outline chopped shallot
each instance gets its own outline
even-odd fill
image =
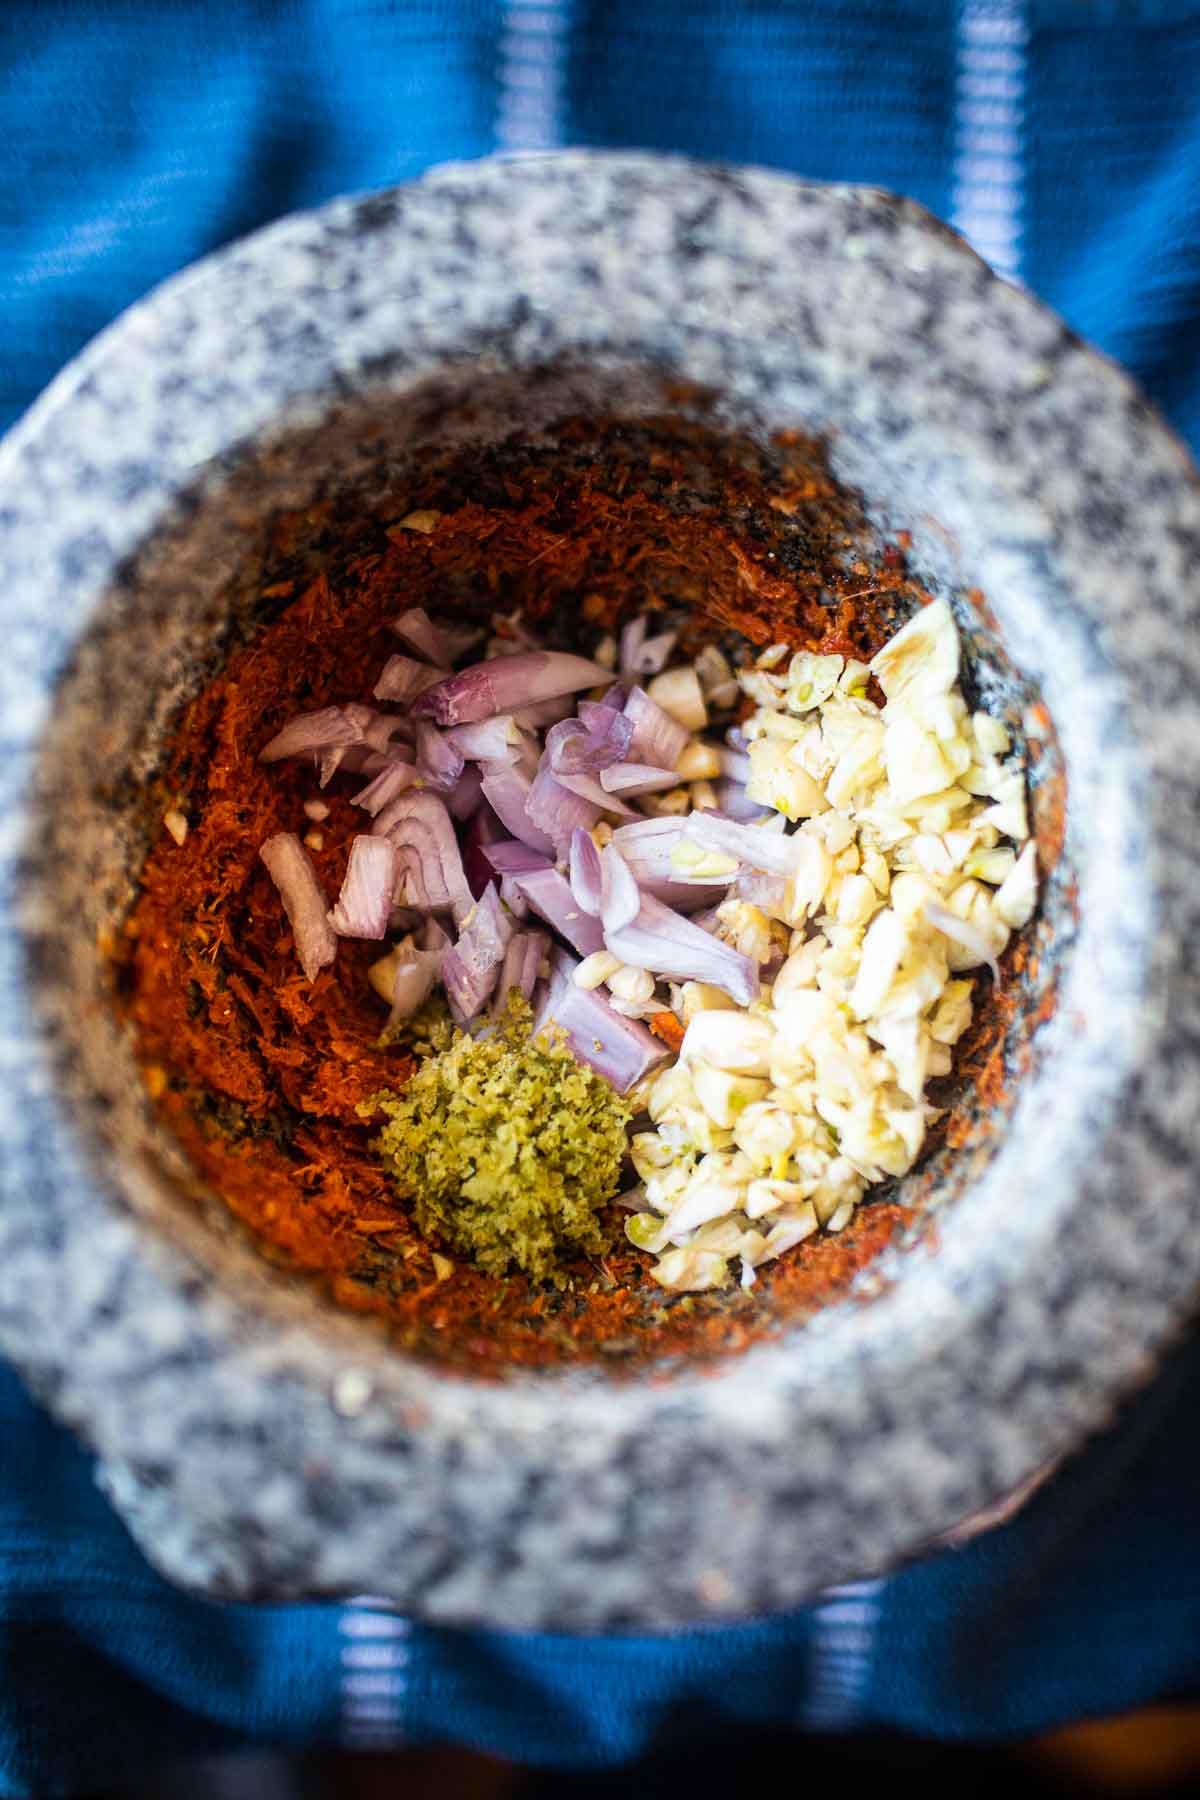
[[[730,818],[742,823],[749,823],[771,817],[771,809],[749,798],[743,785],[731,779],[723,779],[714,786],[719,810]]]
[[[467,766],[452,789],[446,794],[446,805],[457,821],[463,822],[472,818],[483,802],[482,781],[478,768],[474,766]]]
[[[397,849],[399,874],[398,897],[421,909],[452,911],[457,921],[465,917],[474,903],[464,873],[460,851],[451,819],[442,799],[426,790],[406,792],[382,811],[373,822],[372,833],[389,837]]]
[[[484,854],[491,869],[499,875],[518,875],[554,867],[549,858],[535,851],[522,842],[501,837],[489,841],[485,846]]]
[[[533,822],[529,809],[529,801],[533,783],[529,776],[511,764],[491,762],[482,765],[482,786],[484,797],[506,828],[529,847],[551,856],[555,853],[555,839]]]
[[[633,728],[629,752],[631,759],[656,767],[673,769],[688,743],[691,734],[688,728],[681,724],[659,705],[641,687],[635,687],[625,700],[624,711]]]
[[[685,819],[683,840],[732,857],[749,866],[769,873],[787,876],[795,873],[803,857],[807,840],[788,837],[752,825],[724,819],[711,812],[694,812]]]
[[[598,917],[601,911],[602,893],[602,866],[600,853],[590,835],[577,827],[572,833],[569,861],[569,875],[571,890],[577,905],[591,917]]]
[[[427,721],[421,719],[416,728],[417,770],[426,785],[446,794],[455,787],[463,772],[465,761],[464,753],[448,737]]]
[[[429,996],[440,978],[444,958],[449,948],[449,938],[435,919],[428,919],[422,928],[420,946],[415,945],[411,937],[404,938],[389,955],[371,967],[371,979],[376,984],[377,975],[386,975],[390,984],[385,997],[391,1001],[385,1034],[411,1018]]]
[[[352,840],[347,868],[337,903],[329,915],[329,924],[339,936],[373,939],[382,939],[387,931],[398,870],[396,849],[388,838],[370,835],[358,835]]]
[[[637,812],[616,795],[609,793],[595,776],[583,774],[563,774],[554,774],[555,781],[563,788],[590,804],[600,812],[608,812],[616,816],[632,820],[637,818]]]
[[[370,709],[363,707],[331,706],[293,717],[259,752],[259,761],[268,762],[310,753],[319,754],[364,742],[365,728],[364,714],[370,714]]]
[[[558,949],[551,956],[549,981],[536,1008],[533,1028],[535,1035],[553,1027],[563,1032],[575,1057],[597,1071],[621,1093],[629,1092],[668,1053],[666,1047],[638,1022],[619,1016],[597,990],[580,989],[573,980],[578,963],[566,950]]]
[[[352,796],[352,803],[375,815],[409,787],[416,780],[417,770],[413,764],[398,757],[387,761],[383,767],[364,788]],[[324,816],[328,816],[328,808]]]
[[[605,946],[626,964],[681,981],[703,981],[726,991],[739,1005],[748,1006],[758,992],[758,967],[749,959],[704,931],[701,927],[645,895],[638,914],[632,924],[604,934]]]
[[[431,664],[445,664],[450,661],[440,632],[423,608],[411,608],[392,621],[392,629],[421,656]]]
[[[327,903],[310,857],[294,833],[282,832],[269,837],[260,848],[259,854],[280,894],[284,908],[293,930],[297,955],[307,979],[312,981],[321,968],[332,962],[336,954],[337,937],[327,917]]]
[[[538,930],[514,933],[507,946],[496,993],[496,1007],[499,1012],[504,1008],[512,991],[517,990],[526,1000],[530,1000],[541,974],[543,964],[551,948],[551,941],[547,933]]]
[[[602,714],[607,711],[624,712],[627,698],[627,690],[619,684],[609,688],[599,701],[587,700],[579,702],[577,709],[578,716],[590,731],[602,723]]]
[[[687,822],[683,817],[668,816],[644,820],[616,828],[612,840],[628,863],[639,883],[652,880],[684,882],[692,879],[689,873],[676,869],[672,860],[675,849],[682,842]],[[722,892],[728,884],[728,876],[721,884]],[[711,876],[706,879],[711,886]]]
[[[567,653],[543,651],[522,654],[472,665],[424,692],[414,704],[414,714],[433,718],[442,725],[459,725],[598,685],[606,679],[606,672],[596,663]]]
[[[551,769],[560,777],[568,775],[596,775],[625,759],[629,751],[633,735],[632,723],[622,714],[602,707],[594,725],[588,726],[579,719],[567,719],[552,726],[546,734],[546,749]]]
[[[581,908],[567,879],[555,868],[513,873],[513,883],[532,909],[582,956],[587,956],[604,947],[603,932],[599,920]]]
[[[480,806],[472,816],[461,838],[461,852],[464,872],[473,897],[479,898],[497,871],[491,859],[490,853],[493,847],[510,842],[501,823],[486,802]]]
[[[521,742],[520,730],[512,714],[502,714],[483,720],[453,727],[446,731],[445,737],[465,758],[476,761],[514,761]]]
[[[541,730],[566,718],[571,714],[574,706],[573,695],[563,695],[524,707],[514,713],[515,722],[523,729],[533,731]]]
[[[605,934],[610,934],[631,925],[638,915],[642,900],[638,885],[627,864],[614,846],[610,843],[601,854],[601,876],[602,882],[601,921]]]
[[[463,921],[457,941],[447,952],[442,962],[441,977],[453,1015],[460,1024],[468,1022],[481,1012],[495,989],[506,950],[514,928],[501,905],[494,885],[490,884]]]
[[[448,678],[450,671],[444,668],[429,666],[402,655],[395,655],[389,658],[373,690],[375,699],[403,702],[411,701],[431,686]]]
[[[624,676],[636,676],[644,674],[656,674],[664,668],[678,640],[678,631],[669,631],[647,638],[647,620],[639,616],[624,626],[621,633],[619,651],[620,672]]]
[[[565,849],[575,828],[590,829],[600,816],[601,807],[591,800],[580,796],[562,783],[542,761],[543,765],[530,787],[526,803],[527,817],[534,827],[553,843],[556,849]]]
[[[720,772],[723,776],[742,786],[748,782],[752,773],[752,764],[748,754],[742,751],[718,747],[717,754]]]
[[[671,789],[678,785],[679,777],[675,772],[632,762],[620,762],[602,770],[599,777],[601,787],[609,794],[630,798]]]

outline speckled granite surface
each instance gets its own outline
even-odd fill
[[[742,1614],[790,1605],[830,1580],[875,1571],[999,1496],[1102,1422],[1192,1305],[1200,1272],[1192,1124],[1200,1105],[1195,822],[1200,806],[1200,652],[1193,599],[1200,570],[1200,492],[1184,452],[1122,377],[915,207],[871,193],[643,157],[572,154],[439,170],[414,187],[286,221],[181,277],[124,318],[63,375],[0,450],[0,1067],[0,1347],[102,1454],[108,1488],[154,1560],[178,1579],[226,1595],[315,1595],[369,1589],[434,1618],[579,1628]],[[1007,1139],[974,1186],[940,1221],[938,1248],[896,1254],[871,1305],[844,1304],[716,1372],[627,1385],[576,1372],[482,1386],[403,1361],[356,1321],[325,1314],[177,1192],[187,1173],[145,1117],[127,1053],[96,990],[95,932],[128,893],[120,785],[143,774],[167,704],[220,622],[217,598],[237,536],[171,568],[146,540],[203,509],[237,445],[309,421],[366,389],[395,394],[465,357],[519,369],[563,353],[595,365],[668,367],[717,388],[771,426],[801,423],[830,433],[835,469],[916,534],[915,559],[984,589],[1016,664],[1043,689],[1067,759],[1080,930]],[[304,475],[266,449],[236,494],[302,495]]]

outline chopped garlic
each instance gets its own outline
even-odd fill
[[[686,1028],[700,1012],[711,1011],[725,1012],[738,1011],[737,1005],[724,990],[704,982],[688,982],[683,984],[681,998],[681,1017]]]
[[[740,867],[738,858],[696,843],[684,836],[671,848],[670,861],[672,870],[688,880],[718,882],[732,879]]]
[[[720,936],[740,953],[761,965],[770,961],[773,953],[771,922],[760,908],[747,901],[731,900],[722,903],[717,909]]]
[[[773,1259],[803,1241],[818,1229],[819,1222],[817,1213],[811,1203],[805,1203],[790,1210],[786,1216],[778,1219],[767,1236],[764,1247],[756,1261],[761,1262]]]
[[[630,1157],[641,1181],[646,1182],[655,1174],[672,1167],[675,1161],[675,1152],[657,1132],[641,1132],[634,1134],[630,1144]]]
[[[804,712],[815,708],[830,697],[836,689],[844,667],[844,659],[838,655],[822,656],[805,653],[799,653],[792,658],[788,672],[787,704],[794,712]]]
[[[654,993],[656,984],[655,978],[650,972],[618,963],[616,968],[606,977],[609,990],[618,1000],[640,1004],[650,1000]],[[655,1007],[656,1012],[662,1008]]]
[[[652,816],[683,816],[692,810],[691,797],[687,787],[680,786],[661,793],[649,793],[642,796],[640,802],[644,811]]]
[[[716,1252],[682,1248],[667,1252],[651,1270],[652,1277],[661,1285],[674,1291],[690,1292],[703,1291],[724,1285],[728,1277],[728,1265],[725,1258]]]
[[[891,798],[901,804],[943,792],[969,764],[967,754],[957,755],[908,711],[899,711],[887,720],[884,737],[884,759]]]
[[[751,1103],[764,1099],[768,1091],[768,1081],[730,1073],[702,1063],[696,1065],[692,1072],[692,1085],[697,1101],[714,1124],[725,1129],[734,1126],[741,1112]]]
[[[857,974],[849,1003],[854,1014],[860,1018],[866,1018],[878,1012],[894,980],[908,946],[908,936],[903,919],[894,908],[888,908],[878,914],[869,927],[864,940]]]
[[[786,1207],[791,1207],[807,1202],[812,1186],[781,1179],[768,1179],[760,1178],[750,1182],[745,1194],[744,1209],[747,1217],[753,1220],[768,1216]],[[815,1230],[816,1222],[814,1213],[813,1226]]]
[[[586,990],[594,990],[606,982],[622,968],[620,959],[605,949],[590,954],[581,961],[574,972],[575,985]]]
[[[684,750],[675,766],[675,771],[681,781],[690,782],[718,778],[722,772],[720,754],[716,747],[698,739],[694,739]]]
[[[645,691],[657,705],[691,732],[703,731],[708,722],[707,708],[696,671],[693,667],[687,665],[664,671],[649,682]]]
[[[189,824],[187,817],[183,812],[175,808],[171,808],[164,813],[162,821],[164,827],[178,846],[182,846],[188,834]]]
[[[820,907],[833,874],[833,860],[827,848],[814,833],[802,831],[792,840],[796,844],[798,861],[795,872],[789,879],[786,892],[786,916],[789,923],[800,925]]]
[[[778,1008],[793,993],[800,989],[814,986],[822,956],[828,946],[824,937],[817,935],[793,950],[777,975],[772,990],[773,1004]]]
[[[980,755],[984,757],[1004,756],[1010,748],[1010,735],[1004,724],[987,713],[980,711],[973,714],[972,723],[974,739]]]
[[[982,823],[993,826],[1003,834],[1021,843],[1029,836],[1026,806],[1024,778],[1019,770],[1010,770],[1006,767],[992,781],[988,790],[996,802],[979,816]]]
[[[785,1168],[789,1154],[797,1142],[797,1126],[791,1115],[781,1107],[770,1102],[752,1102],[742,1111],[733,1129],[734,1141],[737,1147],[756,1168],[773,1168],[782,1160]]]
[[[994,896],[993,912],[1007,926],[1018,931],[1027,924],[1033,912],[1037,898],[1037,878],[1036,847],[1032,838],[1025,846],[1015,864]]]
[[[1015,853],[1009,848],[980,849],[967,858],[963,866],[966,875],[998,887],[1002,884],[1014,868],[1016,861]]]
[[[738,686],[727,658],[715,645],[708,645],[695,658],[694,667],[703,692],[710,703],[721,710],[735,705],[738,697]]]
[[[740,726],[750,761],[747,795],[772,811],[760,828],[784,833],[796,860],[779,900],[728,898],[709,927],[759,964],[765,979],[760,997],[746,1009],[701,982],[672,986],[672,1007],[686,1029],[678,1061],[645,1085],[654,1130],[636,1135],[631,1150],[648,1208],[626,1226],[631,1240],[659,1258],[653,1277],[676,1292],[724,1285],[732,1258],[741,1258],[742,1277],[818,1230],[841,1231],[872,1184],[907,1173],[921,1153],[936,1110],[924,1099],[928,1082],[952,1070],[952,1050],[973,1018],[973,968],[996,960],[1037,904],[1036,854],[1028,833],[1024,772],[1002,722],[968,710],[958,686],[959,640],[948,605],[927,605],[868,665],[774,648],[737,679],[758,710]],[[723,880],[735,861],[686,842],[672,857],[677,875]],[[685,750],[679,776],[706,768],[703,745]],[[879,708],[866,696],[873,673],[887,698]]]
[[[746,785],[746,794],[750,800],[772,808],[792,821],[807,818],[827,810],[829,803],[811,775],[792,759],[788,744],[776,740],[759,738],[750,743],[751,776]]]
[[[842,880],[837,901],[836,916],[840,925],[864,925],[876,911],[879,903],[875,887],[865,875],[851,873]]]
[[[697,1014],[686,1030],[680,1053],[682,1061],[700,1061],[725,1072],[764,1076],[768,1073],[774,1033],[768,1020],[740,1012],[731,1017],[723,1013],[710,1011]]]
[[[394,998],[397,972],[399,968],[411,955],[413,948],[412,935],[407,935],[394,944],[388,953],[371,964],[368,970],[368,981],[373,990],[390,1006]]]
[[[657,1254],[667,1249],[670,1240],[666,1222],[659,1215],[652,1213],[638,1213],[626,1220],[624,1229],[627,1238],[636,1248],[652,1254]]]
[[[956,980],[946,985],[929,1021],[929,1031],[934,1043],[946,1046],[955,1044],[970,1024],[973,1016],[972,983],[966,980]]]
[[[878,849],[868,846],[862,850],[862,870],[881,897],[885,898],[889,895],[891,876],[886,859]]]
[[[960,650],[957,630],[948,602],[937,601],[923,607],[873,658],[870,667],[889,701],[903,694],[948,692],[957,680]]]

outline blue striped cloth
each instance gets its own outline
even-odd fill
[[[1027,282],[1136,373],[1184,434],[1200,439],[1200,334],[1192,328],[1200,270],[1200,5],[1161,0],[744,0],[508,0],[224,0],[9,0],[0,11],[0,304],[0,424],[14,420],[59,366],[120,309],[187,261],[291,208],[413,176],[434,160],[571,143],[680,150],[904,189],[961,226],[999,267]],[[236,1745],[456,1741],[536,1764],[602,1766],[700,1730],[765,1725],[911,1728],[948,1738],[1004,1736],[1195,1689],[1200,1677],[1200,1467],[1192,1427],[1200,1397],[1200,1353],[1188,1346],[1116,1429],[1084,1450],[1010,1524],[886,1580],[835,1593],[798,1615],[724,1630],[581,1641],[428,1629],[371,1603],[286,1609],[218,1606],[181,1595],[151,1572],[94,1486],[90,1462],[0,1368],[0,1794],[69,1793],[167,1757]]]

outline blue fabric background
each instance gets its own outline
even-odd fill
[[[392,1729],[414,1740],[448,1739],[543,1764],[619,1762],[672,1734],[738,1722],[890,1724],[950,1737],[1006,1735],[1195,1688],[1200,1676],[1200,1463],[1195,1446],[1200,1354],[1189,1347],[1113,1432],[1086,1449],[1010,1525],[895,1576],[879,1590],[766,1623],[650,1639],[563,1640],[413,1628]],[[120,309],[196,256],[292,208],[413,176],[431,162],[495,150],[505,38],[520,7],[491,0],[223,0],[9,0],[0,11],[0,426],[15,419],[57,369]],[[339,1608],[222,1608],[178,1594],[148,1568],[93,1485],[89,1461],[0,1368],[0,1793],[63,1792],[205,1746],[333,1742],[347,1718]],[[962,76],[960,9],[948,0],[754,0],[739,6],[708,0],[546,0],[567,29],[557,130],[560,142],[679,150],[903,189],[947,217],[954,207],[955,107]],[[1023,107],[1024,280],[1137,375],[1187,436],[1200,439],[1200,6],[1175,0],[1028,0]]]

